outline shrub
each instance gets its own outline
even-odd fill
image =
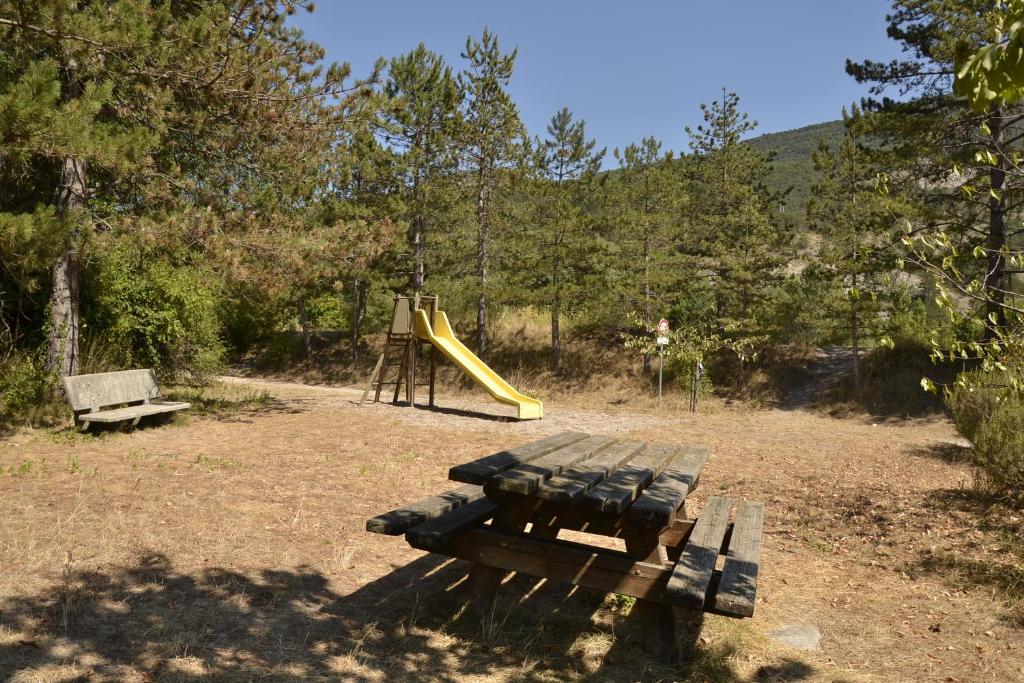
[[[56,378],[46,370],[40,354],[34,355],[16,355],[0,363],[0,427],[6,427],[16,423],[35,423],[40,416],[42,408],[54,404],[53,400]]]
[[[1004,372],[972,372],[963,374],[960,382],[946,393],[946,401],[952,413],[958,431],[974,445],[974,464],[978,467],[978,483],[993,494],[1018,493],[1024,488],[1024,395],[1007,390],[1008,378]]]
[[[120,245],[97,258],[87,271],[88,285],[82,289],[91,297],[85,302],[87,326],[101,331],[110,348],[105,351],[124,367],[153,367],[163,378],[179,383],[200,381],[219,370],[223,364],[224,349],[220,334],[212,276],[193,266],[173,264],[133,245]]]
[[[987,417],[993,413],[999,399],[999,393],[993,386],[1000,383],[997,377],[990,373],[969,372],[962,375],[959,382],[945,391],[945,401],[951,412],[957,431],[967,439],[973,442],[981,425]]]

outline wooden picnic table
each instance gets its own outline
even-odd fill
[[[649,443],[570,431],[451,467],[448,478],[464,485],[373,518],[366,523],[369,531],[392,535],[404,534],[412,547],[472,562],[469,584],[473,597],[480,602],[490,601],[507,573],[513,571],[635,597],[647,651],[660,659],[673,660],[677,655],[673,606],[739,617],[751,617],[754,610],[764,504],[740,500],[734,522],[729,522],[734,499],[712,495],[696,520],[687,517],[686,497],[699,483],[701,472],[710,455],[709,448]],[[557,538],[562,529],[623,539],[625,551]],[[715,568],[720,554],[725,556],[721,570]]]

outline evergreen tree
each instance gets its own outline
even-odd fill
[[[475,206],[476,345],[478,356],[487,357],[487,293],[491,242],[503,189],[524,163],[523,140],[526,134],[515,105],[505,90],[512,76],[517,49],[505,55],[501,52],[497,38],[486,29],[480,39],[467,38],[466,49],[462,55],[469,63],[467,70],[460,75],[460,85],[466,96],[464,119],[463,155]]]
[[[741,140],[758,125],[738,109],[739,99],[736,94],[723,91],[723,100],[701,105],[704,122],[695,129],[685,129],[691,138],[690,147],[693,154],[692,177],[695,212],[702,224],[694,226],[693,241],[688,247],[701,263],[715,294],[715,323],[720,330],[739,327],[751,332],[756,325],[755,319],[773,284],[781,278],[781,268],[788,260],[785,252],[790,240],[789,230],[771,215],[770,209],[775,203],[764,183],[771,170],[769,157]]]
[[[890,212],[891,207],[878,192],[874,178],[869,175],[868,153],[858,142],[855,122],[859,113],[855,107],[849,115],[844,111],[847,131],[837,150],[833,151],[823,142],[814,159],[818,179],[813,187],[808,209],[811,224],[822,238],[816,257],[809,267],[816,272],[822,285],[830,288],[839,287],[845,291],[845,310],[821,310],[822,315],[838,321],[846,320],[845,327],[853,348],[851,372],[855,395],[860,391],[860,352],[864,338],[880,337],[879,326],[886,302],[886,291],[891,283],[895,261],[894,254],[887,249],[893,218]],[[817,304],[826,309],[832,300],[822,295]]]
[[[893,190],[916,196],[926,211],[914,227],[914,235],[948,238],[957,246],[957,266],[967,272],[977,272],[984,289],[985,338],[991,339],[1007,326],[1005,302],[1012,296],[1012,274],[1005,255],[1008,244],[1024,234],[1019,226],[1024,195],[1024,177],[1014,173],[1015,159],[1022,151],[1020,127],[1024,120],[1024,108],[995,101],[985,112],[973,112],[965,101],[952,97],[957,52],[976,49],[987,42],[999,4],[983,0],[894,0],[892,12],[887,17],[889,36],[900,43],[907,58],[886,63],[873,61],[847,62],[846,71],[859,82],[871,84],[872,97],[863,103],[867,114],[858,120],[860,135],[873,137],[878,143],[872,146],[872,170],[884,174]],[[980,265],[970,256],[979,248],[985,257]]]
[[[569,108],[564,108],[553,116],[547,127],[547,138],[536,140],[534,166],[537,179],[534,196],[536,216],[529,242],[530,256],[526,263],[536,276],[533,286],[535,296],[551,310],[551,362],[553,369],[560,370],[562,365],[561,324],[564,304],[573,302],[587,287],[585,280],[599,245],[593,227],[594,191],[598,173],[605,150],[595,151],[596,141],[587,139],[584,120],[574,121]]]
[[[662,143],[648,136],[638,144],[630,144],[622,151],[615,149],[614,155],[620,167],[607,188],[614,243],[618,249],[617,275],[619,280],[619,290],[630,312],[636,316],[645,330],[653,328],[659,317],[654,311],[668,311],[684,288],[684,274],[687,264],[678,246],[681,241],[682,208],[687,199],[681,176],[671,152],[661,153]],[[650,371],[651,355],[647,353],[643,355],[644,371]]]
[[[346,65],[318,66],[324,51],[284,23],[287,15],[307,5],[299,0],[155,4],[138,0],[114,0],[83,4],[52,0],[29,3],[1,0],[0,5],[3,57],[0,61],[1,137],[5,154],[0,169],[0,231],[7,232],[27,214],[49,224],[59,251],[51,270],[48,330],[48,368],[59,376],[77,373],[79,362],[79,265],[102,227],[104,232],[145,231],[144,237],[182,244],[209,259],[223,257],[226,264],[240,266],[256,253],[269,228],[292,230],[286,215],[311,197],[353,97],[362,96],[362,85],[351,91],[343,84],[349,73]],[[187,209],[203,207],[216,216],[217,229],[203,232],[200,217],[187,218]]]
[[[392,100],[386,109],[382,133],[385,141],[400,154],[403,202],[408,226],[413,262],[410,283],[414,293],[422,290],[426,274],[427,241],[429,232],[442,223],[448,201],[446,182],[457,168],[458,161],[456,144],[459,122],[460,88],[450,68],[441,57],[420,44],[416,49],[405,55],[391,60],[383,93]]]

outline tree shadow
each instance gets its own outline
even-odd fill
[[[966,464],[971,462],[973,452],[971,447],[951,442],[936,442],[923,447],[914,449],[909,451],[910,456],[928,458],[940,460],[952,464]]]
[[[911,563],[911,570],[935,575],[955,585],[982,588],[1002,598],[1010,609],[1005,616],[1014,625],[1024,628],[1024,528],[1020,521],[1019,509],[1015,509],[1004,500],[993,496],[980,489],[963,487],[937,490],[929,493],[924,505],[944,514],[951,511],[968,513],[965,517],[984,535],[977,538],[973,535],[965,536],[957,542],[923,552]]]
[[[573,677],[588,666],[579,642],[593,635],[611,642],[589,672],[599,680],[673,679],[689,673],[724,681],[741,681],[732,666],[730,648],[708,648],[696,641],[699,625],[687,632],[689,662],[672,666],[650,662],[640,649],[639,623],[626,611],[606,610],[604,594],[516,574],[502,587],[494,614],[479,615],[462,600],[468,564],[428,554],[346,595],[333,591],[328,577],[309,568],[259,570],[249,573],[214,566],[192,572],[178,571],[162,553],[148,553],[125,565],[71,571],[37,594],[9,597],[0,607],[0,679],[58,676],[68,680],[256,680],[423,680],[452,681],[501,675],[527,680]]]

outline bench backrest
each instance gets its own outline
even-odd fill
[[[64,377],[63,382],[66,395],[73,411],[96,410],[108,406],[151,400],[160,397],[160,392],[153,369],[138,369],[115,372],[79,375]]]

